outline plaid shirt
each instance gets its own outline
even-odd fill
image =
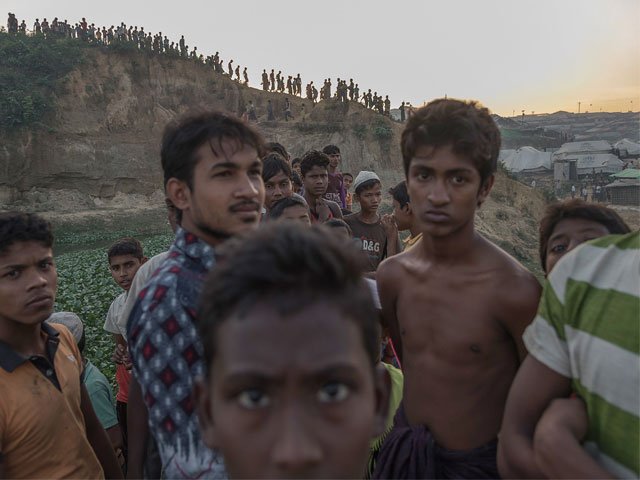
[[[139,382],[148,412],[149,427],[157,443],[162,461],[164,478],[227,478],[221,456],[204,445],[202,441],[192,396],[192,391],[195,379],[203,375],[205,370],[202,346],[196,329],[196,314],[197,304],[204,280],[215,263],[213,248],[189,232],[179,229],[167,258],[156,271],[140,294],[128,322],[129,349],[136,378]]]

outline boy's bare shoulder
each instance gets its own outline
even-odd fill
[[[497,291],[501,291],[505,293],[505,298],[517,303],[524,301],[533,301],[537,303],[540,293],[541,287],[540,283],[537,279],[530,271],[514,258],[499,247],[488,240],[484,238],[488,260],[494,263],[494,270],[496,274],[494,278]]]

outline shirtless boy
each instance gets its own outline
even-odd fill
[[[488,111],[475,103],[444,99],[431,102],[410,118],[402,135],[402,152],[409,193],[417,227],[424,235],[419,245],[382,263],[377,275],[385,322],[388,326],[405,374],[403,404],[396,416],[396,428],[390,433],[379,455],[374,478],[497,478],[496,455],[497,436],[509,387],[526,352],[521,334],[534,317],[540,294],[540,286],[535,277],[510,256],[476,232],[474,225],[475,210],[486,200],[493,185],[500,144],[500,134]]]

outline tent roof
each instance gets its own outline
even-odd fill
[[[544,169],[551,170],[551,152],[541,152],[532,147],[523,147],[516,150],[504,150],[505,154],[500,159],[507,169],[512,172],[517,172],[534,170],[543,168]]]
[[[640,179],[640,169],[625,169],[617,173],[611,175],[611,177],[622,179],[626,178],[627,179]]]
[[[615,143],[614,147],[619,150],[625,150],[629,154],[635,155],[636,154],[640,154],[640,143],[634,142],[630,140],[625,138]]]
[[[581,169],[609,167],[621,170],[624,164],[619,158],[611,154],[585,154],[583,155],[573,155],[568,158],[577,160],[577,168]]]
[[[559,149],[554,152],[555,155],[576,153],[589,152],[609,152],[612,148],[611,144],[608,141],[602,140],[596,141],[570,142],[563,144]]]

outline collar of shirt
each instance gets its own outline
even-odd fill
[[[202,263],[207,270],[211,270],[215,263],[215,255],[214,248],[202,240],[194,234],[178,227],[174,243],[174,247],[186,256],[198,263]]]
[[[7,344],[0,340],[0,368],[1,368],[10,373],[27,361],[31,361],[33,357],[26,357],[18,353]],[[46,352],[47,358],[53,365],[53,360],[59,344],[59,332],[45,322],[41,323],[41,330],[46,336]]]

